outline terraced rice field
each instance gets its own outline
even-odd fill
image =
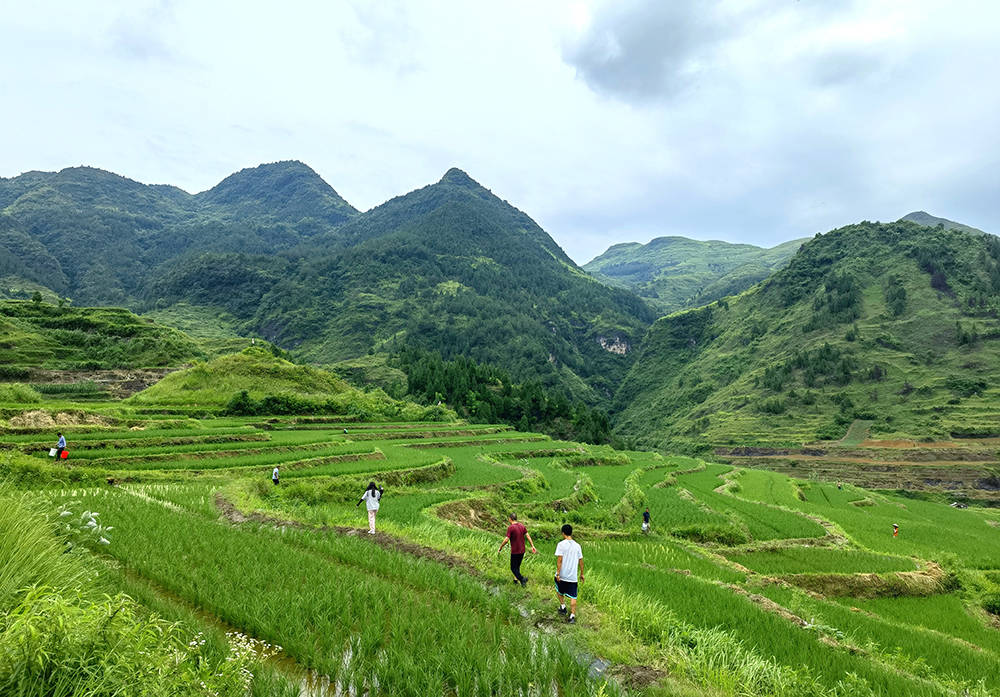
[[[360,423],[315,419],[194,419],[163,415],[149,418],[141,429],[67,427],[71,455],[58,481],[49,481],[34,494],[56,522],[97,512],[107,544],[69,529],[67,535],[101,563],[103,582],[194,631],[216,636],[230,629],[282,647],[272,666],[290,691],[310,695],[610,695],[943,695],[1000,693],[1000,633],[975,600],[1000,564],[1000,529],[990,512],[946,506],[686,458],[581,445],[495,427],[460,424]],[[551,587],[555,547],[562,522],[572,522],[586,558],[577,625],[567,626],[558,615]],[[496,553],[510,511],[526,522],[540,554],[525,556],[526,589],[512,583],[505,554]],[[44,463],[51,433],[23,431],[0,435],[1,452],[23,464]],[[376,536],[366,535],[367,517],[355,504],[370,479],[386,486]],[[641,512],[650,507],[653,532],[640,533]],[[273,466],[281,468],[281,485],[269,481]]]

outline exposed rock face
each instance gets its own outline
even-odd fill
[[[602,337],[597,338],[599,345],[605,350],[609,352],[621,355],[627,354],[631,347],[628,342],[621,338],[616,336],[612,337]]]

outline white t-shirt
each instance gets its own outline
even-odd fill
[[[367,510],[379,510],[379,500],[381,495],[378,490],[374,490],[367,489],[361,498],[366,501],[366,506]]]
[[[560,579],[569,582],[578,582],[578,563],[583,557],[582,550],[579,544],[574,540],[568,539],[564,539],[556,546],[555,557],[561,556],[562,560],[559,575]]]
[[[272,475],[272,479],[278,479],[279,477],[279,470],[276,466],[273,470]]]

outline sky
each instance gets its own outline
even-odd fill
[[[671,235],[771,245],[863,220],[892,220],[917,209],[1000,234],[1000,3],[962,0],[720,0],[368,1],[105,0],[97,3],[38,0],[4,4],[0,47],[0,176],[80,165],[97,166],[146,183],[170,183],[194,193],[209,188],[235,170],[291,158],[308,164],[359,210],[436,181],[454,165],[535,219],[580,264],[614,244]]]

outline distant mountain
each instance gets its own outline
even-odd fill
[[[616,397],[616,431],[651,446],[696,448],[722,444],[791,443],[840,438],[854,419],[871,420],[873,432],[934,439],[956,432],[1000,433],[1000,267],[1000,238],[900,221],[887,224],[861,223],[820,235],[803,245],[787,266],[744,294],[658,320],[649,331],[634,365]]]
[[[660,237],[646,244],[630,243],[613,245],[603,254],[583,266],[585,270],[608,284],[630,289],[645,299],[662,314],[706,304],[721,297],[740,293],[768,276],[787,262],[806,239],[793,240],[770,249],[766,249],[746,244],[736,244],[720,241],[701,241],[680,237]]]
[[[358,213],[311,169],[299,162],[281,162],[243,170],[195,196],[174,187],[146,185],[93,168],[74,168],[55,173],[32,172],[0,182],[0,276],[16,279],[20,288],[36,282],[81,304],[118,305],[156,313],[159,319],[178,318],[195,334],[219,334],[218,327],[197,331],[196,323],[225,317],[224,334],[254,334],[271,339],[300,358],[326,364],[408,344],[441,352],[445,358],[465,356],[506,369],[518,381],[535,380],[593,404],[608,400],[633,359],[631,353],[655,315],[644,302],[625,290],[611,289],[587,276],[530,217],[499,199],[459,169],[451,169],[437,183],[393,199],[365,213]]]
[[[205,208],[219,211],[234,218],[261,221],[285,222],[301,226],[310,221],[316,221],[321,224],[336,225],[345,221],[357,214],[357,210],[347,202],[313,170],[301,162],[285,161],[242,170],[228,177],[211,189],[195,196],[195,200]]]
[[[915,211],[904,216],[899,220],[913,222],[923,226],[934,227],[940,225],[949,230],[956,230],[971,234],[981,235],[986,233],[976,228],[943,218],[936,217],[923,211]]]

